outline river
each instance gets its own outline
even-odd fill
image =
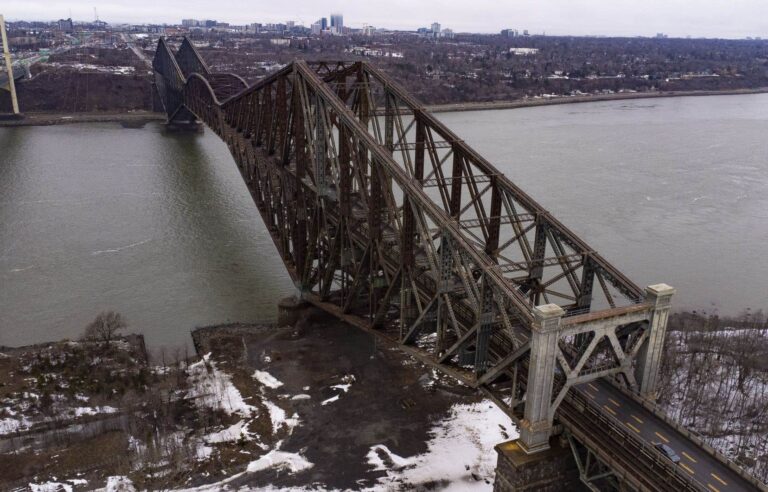
[[[275,319],[277,300],[295,292],[225,145],[210,130],[201,135],[167,135],[157,123],[136,130],[115,124],[87,124],[44,127],[0,128],[0,345],[17,345],[78,336],[99,311],[111,309],[124,313],[133,331],[143,332],[152,347],[184,345],[194,327],[230,321],[267,321]],[[639,285],[666,282],[678,288],[675,307],[734,315],[746,308],[768,308],[768,122],[768,94],[602,102],[493,111],[442,113],[437,116]]]

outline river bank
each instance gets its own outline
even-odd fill
[[[0,432],[0,476],[0,489],[54,490],[59,483],[67,490],[90,490],[118,480],[131,486],[125,490],[183,490],[200,486],[205,490],[266,490],[309,485],[338,490],[436,488],[453,485],[463,490],[489,492],[493,486],[496,458],[493,445],[516,437],[516,430],[504,412],[470,389],[426,367],[395,348],[378,343],[371,335],[348,325],[307,304],[295,310],[297,322],[291,326],[238,323],[196,329],[192,333],[196,349],[195,357],[159,366],[111,356],[110,372],[121,381],[136,381],[135,371],[145,374],[138,385],[122,391],[126,384],[111,382],[107,374],[85,376],[82,371],[70,373],[60,359],[70,360],[75,349],[83,368],[99,366],[105,348],[65,342],[14,349],[0,347],[0,422],[24,422],[27,416],[38,415],[38,396],[50,387],[49,398],[59,406],[73,386],[74,403],[89,396],[79,388],[109,384],[90,398],[93,404],[108,405],[115,410],[82,430],[60,426],[53,432]],[[29,402],[6,406],[4,397]],[[26,367],[42,353],[45,363]],[[43,388],[38,381],[56,381]]]
[[[542,97],[533,99],[503,101],[456,103],[426,106],[427,109],[433,113],[511,109],[543,106],[624,100],[701,96],[732,95],[759,94],[768,93],[768,87],[752,89],[697,91],[635,92],[631,93],[620,93],[574,96],[556,96],[546,98]]]
[[[93,113],[26,113],[19,119],[14,118],[0,119],[0,128],[5,127],[32,126],[45,126],[82,123],[95,123],[118,122],[127,127],[141,127],[148,122],[157,121],[165,121],[167,116],[163,113],[143,111],[131,111],[133,112],[114,113],[110,112],[106,113],[97,112]]]

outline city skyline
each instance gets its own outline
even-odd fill
[[[344,15],[344,24],[355,29],[368,25],[395,30],[414,30],[437,22],[458,32],[497,33],[503,28],[526,29],[532,34],[623,36],[651,36],[660,31],[675,37],[685,36],[735,38],[768,35],[768,4],[757,0],[737,0],[727,5],[717,0],[702,0],[695,2],[688,0],[650,0],[642,4],[627,0],[609,2],[593,0],[548,0],[500,5],[490,0],[478,0],[469,9],[465,3],[427,1],[414,5],[404,0],[391,0],[384,5],[364,4],[344,0],[328,2],[321,7],[306,0],[296,0],[278,5],[252,6],[243,7],[241,1],[221,0],[214,5],[197,0],[170,0],[161,3],[136,0],[129,3],[105,3],[97,5],[100,19],[113,23],[180,23],[179,11],[184,11],[184,18],[213,19],[238,25],[255,23],[283,23],[291,20],[308,27],[320,17],[329,17],[335,11]],[[75,1],[65,4],[48,0],[11,0],[4,3],[2,12],[8,20],[54,20],[70,16],[79,21],[94,20],[94,6],[91,2]]]

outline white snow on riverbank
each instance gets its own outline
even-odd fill
[[[294,473],[308,469],[315,465],[297,453],[290,453],[277,450],[273,450],[268,453],[257,460],[251,462],[247,467],[247,471],[252,473],[268,469],[287,470]]]
[[[219,408],[231,415],[236,413],[244,417],[249,417],[256,414],[256,408],[246,403],[238,389],[232,383],[230,375],[218,369],[215,361],[210,360],[210,353],[205,355],[203,359],[189,366],[189,375],[188,379],[190,386],[187,396],[196,400],[197,404],[210,408]]]
[[[448,417],[436,423],[430,432],[431,437],[426,453],[413,457],[403,458],[383,444],[374,445],[366,456],[368,463],[376,470],[387,470],[387,475],[379,480],[379,485],[370,490],[379,490],[388,486],[409,488],[432,482],[445,482],[445,487],[439,490],[454,491],[492,491],[495,476],[496,454],[493,448],[498,443],[518,437],[517,433],[508,416],[496,406],[488,401],[474,404],[458,404],[453,406]]]
[[[252,377],[258,381],[263,385],[270,388],[275,389],[279,387],[283,386],[283,383],[269,373],[265,371],[256,370]]]

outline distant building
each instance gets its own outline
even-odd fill
[[[208,28],[216,27],[217,23],[217,21],[213,20],[206,20],[201,22],[202,26]]]
[[[445,38],[452,39],[454,38],[454,33],[452,29],[446,28],[441,31],[440,35]]]
[[[67,18],[69,19],[60,19],[57,24],[58,30],[67,33],[71,33],[74,31],[73,22],[71,18]]]
[[[337,13],[335,14],[331,14],[330,19],[331,17],[331,27],[334,32],[338,34],[344,34],[343,15]]]
[[[518,31],[514,29],[505,29],[501,31],[501,35],[508,38],[517,37],[518,35]]]
[[[365,36],[374,36],[376,32],[376,28],[372,26],[366,25],[362,28],[362,34]]]
[[[438,23],[436,22],[431,25],[431,29],[432,33],[436,35],[436,36],[440,34],[441,30],[441,25]]]
[[[655,38],[662,39],[669,38],[667,37],[669,36],[664,33],[657,33]]]
[[[324,17],[320,19],[321,26],[321,30],[325,32],[328,28],[328,23],[327,18]]]
[[[185,27],[196,27],[200,25],[200,21],[195,19],[182,19],[182,26]]]

